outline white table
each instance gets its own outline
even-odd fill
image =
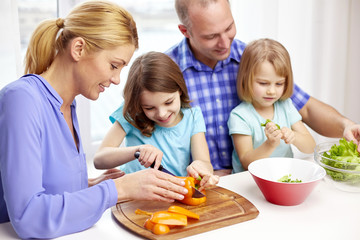
[[[338,190],[324,181],[320,182],[308,198],[302,204],[295,206],[280,206],[269,203],[265,199],[252,178],[248,171],[219,178],[220,179],[219,186],[226,188],[243,196],[253,203],[261,213],[255,219],[186,238],[187,239],[204,239],[208,240],[213,239],[220,239],[225,235],[227,239],[274,239],[279,240],[284,239],[288,240],[301,239],[339,239],[356,240],[360,239],[360,193],[349,193]],[[102,239],[110,240],[129,239],[141,239],[141,238],[119,225],[113,217],[110,208],[103,215],[99,222],[89,229],[85,231],[69,235],[59,238],[64,240],[77,239],[95,240]],[[14,239],[18,239],[10,223],[0,224],[0,240]]]

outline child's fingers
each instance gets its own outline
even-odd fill
[[[197,177],[198,179],[199,174],[197,170],[194,168],[192,164],[191,164],[187,167],[187,171],[188,175],[196,179]]]

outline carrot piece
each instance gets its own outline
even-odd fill
[[[160,211],[152,214],[151,218],[150,216],[150,221],[157,223],[168,225],[186,226],[187,224],[187,216],[183,215],[184,214],[173,213],[166,211]]]
[[[165,225],[166,224],[162,224],[156,223],[158,224],[155,224],[152,230],[153,233],[158,235],[163,234],[165,234],[169,232],[170,231],[169,226]]]
[[[168,212],[179,213],[177,214],[182,214],[190,218],[199,219],[200,216],[197,214],[189,210],[179,206],[173,205],[168,208]]]

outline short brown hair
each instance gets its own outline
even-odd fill
[[[192,25],[190,20],[188,10],[190,6],[191,8],[191,4],[198,4],[203,8],[207,8],[208,5],[214,3],[218,2],[218,0],[175,0],[175,8],[179,19],[181,23],[187,27],[189,29],[191,29]],[[226,1],[230,4],[229,0]]]
[[[241,58],[240,65],[238,72],[237,81],[237,92],[240,99],[247,102],[252,102],[253,98],[253,91],[252,84],[254,80],[254,76],[259,65],[260,64],[265,61],[269,61],[274,67],[276,73],[280,76],[285,77],[285,85],[283,94],[280,98],[280,100],[284,100],[292,96],[293,88],[293,76],[291,64],[290,57],[288,52],[284,46],[278,42],[274,40],[264,38],[266,39],[261,39],[250,42],[246,47]]]
[[[151,136],[155,128],[155,123],[151,120],[147,118],[141,106],[141,95],[144,90],[152,92],[161,92],[172,93],[179,91],[181,95],[180,98],[182,108],[190,108],[190,101],[186,85],[181,71],[178,66],[170,57],[163,53],[157,52],[149,52],[135,59],[129,71],[128,78],[124,88],[124,107],[123,112],[125,119],[138,129],[139,129],[144,136]]]

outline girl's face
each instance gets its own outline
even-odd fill
[[[162,127],[172,127],[181,121],[182,117],[180,113],[181,105],[180,95],[181,95],[179,91],[173,93],[159,92],[152,92],[145,90],[142,93],[140,98],[141,106],[145,114],[149,119],[153,121],[158,125]]]
[[[285,86],[285,81],[286,81],[285,77],[277,75],[273,66],[269,61],[265,61],[262,63],[260,63],[254,76],[253,83],[253,92],[254,90],[253,102],[252,102],[255,108],[262,108],[271,107],[283,94]]]
[[[135,50],[135,47],[131,45],[124,46],[120,46],[116,48],[109,50],[104,50],[87,55],[85,54],[81,61],[79,61],[78,68],[75,74],[76,74],[75,79],[77,79],[77,92],[82,95],[89,99],[94,100],[98,98],[100,93],[105,91],[105,88],[109,87],[112,84],[118,85],[120,82],[120,73],[123,67],[128,64]]]

